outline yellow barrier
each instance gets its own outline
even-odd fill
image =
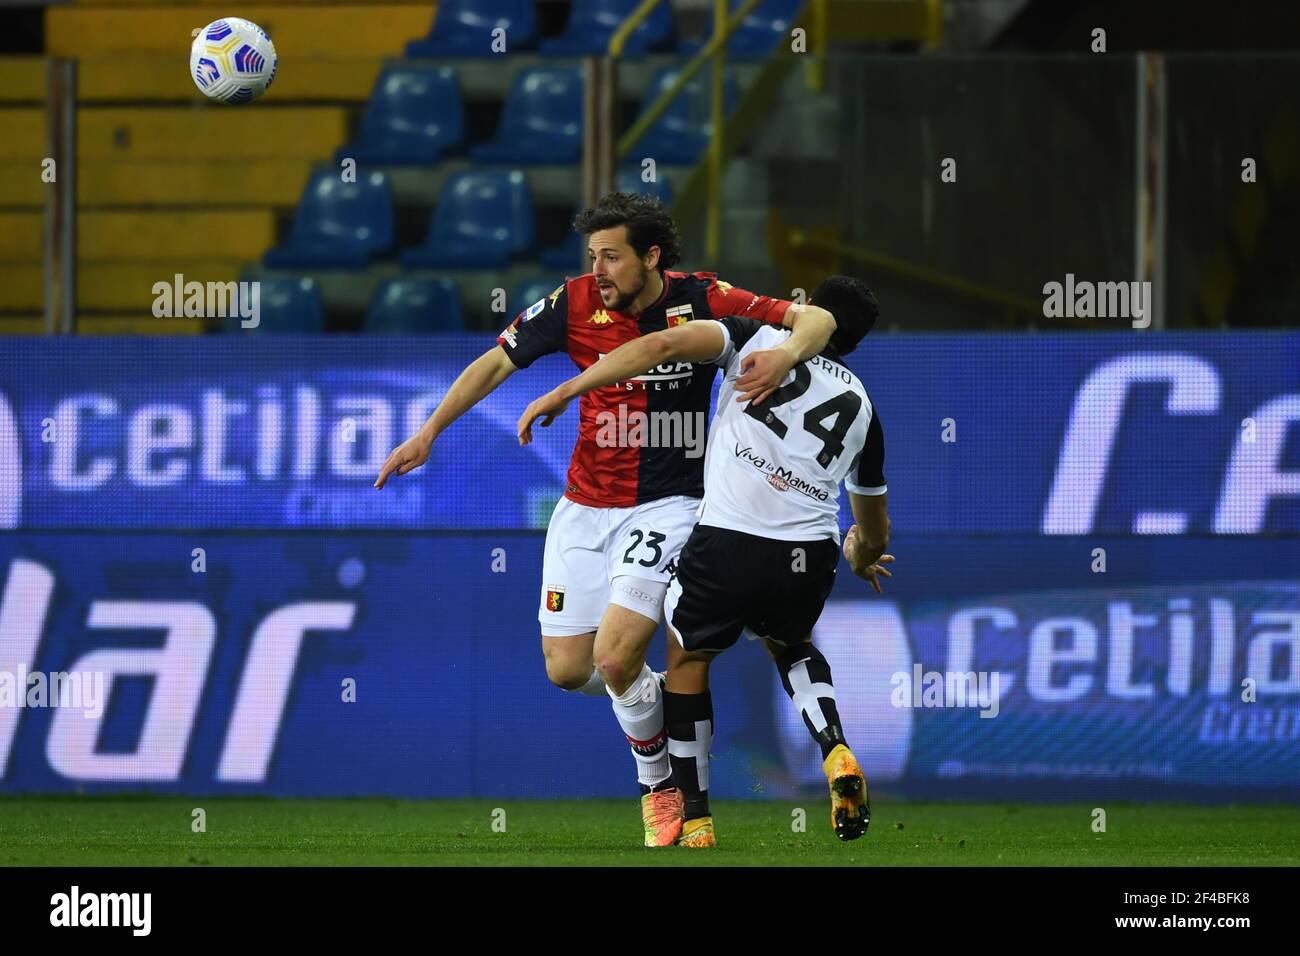
[[[216,106],[197,109],[179,107],[135,108],[86,107],[79,111],[79,155],[81,159],[172,159],[176,158],[237,160],[263,158],[292,158],[317,159],[330,155],[346,136],[346,120],[344,108],[314,107],[271,109],[245,109]]]
[[[273,39],[285,73],[291,71],[296,59],[309,56],[338,56],[341,37],[345,37],[348,55],[399,55],[407,41],[425,35],[433,19],[433,4],[334,6],[311,5],[293,6],[276,4],[239,7],[239,16],[259,24]],[[180,62],[187,62],[192,31],[222,16],[220,8],[191,5],[161,8],[74,6],[51,7],[46,10],[46,53],[54,57],[77,57],[129,53],[161,53],[175,55]]]
[[[154,212],[103,211],[82,213],[78,218],[78,258],[82,266],[89,261],[154,260],[161,261],[202,258],[249,260],[257,258],[274,242],[274,217],[269,210],[173,211]]]
[[[207,162],[187,160],[132,162],[103,160],[81,164],[78,183],[78,202],[84,206],[291,206],[299,199],[312,165],[306,160],[259,159],[222,162]]]

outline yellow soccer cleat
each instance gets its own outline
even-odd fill
[[[707,816],[690,820],[685,822],[677,845],[692,848],[711,848],[717,845],[711,816]]]
[[[846,745],[836,745],[823,764],[831,792],[832,810],[832,822],[835,833],[843,841],[853,840],[862,836],[868,829],[870,818],[869,796],[866,779],[856,758]]]
[[[674,787],[642,795],[641,804],[644,827],[644,846],[649,847],[671,846],[675,844],[682,831],[684,815],[684,806],[683,797],[680,790]]]

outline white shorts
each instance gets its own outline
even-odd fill
[[[539,616],[543,636],[562,637],[595,632],[606,609],[613,602],[659,621],[663,599],[671,575],[669,565],[677,558],[695,523],[700,499],[677,495],[633,507],[596,509],[562,497],[551,516],[546,539]]]

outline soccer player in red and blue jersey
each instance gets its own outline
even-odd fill
[[[681,833],[683,814],[682,795],[672,787],[660,681],[645,664],[646,650],[659,624],[673,564],[693,526],[703,492],[705,435],[715,365],[680,361],[582,396],[578,434],[563,495],[548,525],[539,608],[543,653],[549,680],[565,690],[608,696],[637,762],[646,846],[672,845]],[[593,272],[570,280],[519,315],[498,337],[497,346],[466,367],[421,430],[392,452],[375,484],[423,465],[438,434],[516,371],[551,353],[564,351],[581,371],[627,341],[693,320],[743,316],[792,329],[784,346],[753,354],[736,390],[741,398],[762,401],[797,363],[821,352],[836,326],[828,311],[735,289],[712,274],[671,271],[682,255],[676,225],[656,199],[614,192],[577,217],[574,228],[586,237]],[[646,441],[648,434],[671,436],[665,441]]]

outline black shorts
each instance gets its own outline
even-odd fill
[[[840,549],[833,540],[793,541],[769,539],[733,530],[696,524],[677,561],[666,601],[666,619],[686,650],[719,652],[735,644],[746,627],[757,635],[786,645],[806,640],[820,615],[834,582]]]

